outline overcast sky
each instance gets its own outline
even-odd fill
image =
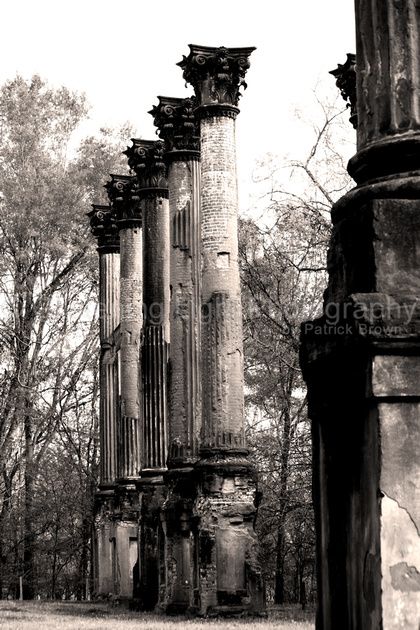
[[[85,92],[92,109],[89,129],[131,121],[143,138],[155,138],[152,117],[146,113],[157,101],[156,96],[188,96],[193,89],[184,85],[180,68],[175,65],[188,51],[188,43],[216,46],[256,46],[247,76],[248,88],[241,100],[237,128],[240,173],[240,186],[245,186],[255,160],[267,152],[292,155],[305,141],[295,124],[294,111],[297,107],[310,116],[313,99],[312,91],[317,81],[329,82],[328,71],[345,61],[346,53],[355,51],[353,0],[155,0],[1,0],[0,78],[2,82],[18,73],[28,79],[35,72],[54,84]]]

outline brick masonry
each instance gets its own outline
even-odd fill
[[[203,394],[203,419],[202,440],[203,446],[244,446],[243,361],[242,318],[238,256],[238,205],[235,144],[235,120],[229,117],[217,116],[201,120],[201,180],[202,192],[201,196],[202,218],[201,228],[202,246],[202,341],[203,363],[202,372]]]

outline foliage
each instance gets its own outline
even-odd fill
[[[99,138],[89,138],[83,141],[76,155],[69,156],[73,134],[87,113],[85,97],[63,88],[52,89],[37,75],[27,82],[19,76],[0,87],[0,306],[0,480],[0,593],[17,592],[18,576],[22,574],[25,597],[30,597],[39,592],[54,596],[58,578],[71,563],[67,556],[73,553],[80,577],[87,572],[89,537],[86,520],[92,513],[92,497],[97,465],[96,361],[97,349],[97,259],[85,214],[96,195],[101,199],[103,182],[110,169],[123,163],[120,153],[123,147],[118,133],[103,129]],[[73,478],[75,485],[64,488],[59,485]]]
[[[280,604],[290,600],[304,604],[313,598],[315,587],[314,529],[311,493],[311,439],[306,408],[306,392],[299,365],[300,322],[315,318],[321,307],[323,290],[326,285],[326,252],[330,229],[329,214],[332,203],[349,185],[349,180],[333,140],[342,130],[341,122],[343,111],[324,103],[321,109],[322,123],[314,129],[314,143],[304,160],[283,160],[269,156],[257,166],[256,182],[266,192],[254,209],[254,218],[242,219],[240,233],[240,257],[243,288],[246,403],[248,418],[248,441],[254,448],[254,458],[259,471],[263,499],[259,510],[258,529],[262,546],[262,564],[264,568],[269,598]]]

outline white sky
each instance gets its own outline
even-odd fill
[[[1,16],[0,60],[0,82],[12,78],[17,72],[27,78],[36,72],[53,84],[85,92],[91,107],[89,132],[102,125],[115,125],[130,120],[143,138],[155,138],[151,116],[146,113],[157,102],[156,95],[186,96],[193,92],[191,87],[185,88],[180,68],[175,65],[188,51],[188,43],[216,46],[256,46],[247,75],[248,88],[240,102],[241,113],[237,122],[239,184],[242,189],[242,204],[255,160],[267,152],[294,155],[306,143],[294,119],[295,107],[310,113],[313,101],[312,90],[318,80],[334,83],[327,72],[346,60],[346,52],[355,52],[353,3],[349,0],[165,0],[0,0]]]

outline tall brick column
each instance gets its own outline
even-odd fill
[[[168,389],[169,405],[169,444],[168,471],[165,476],[168,493],[162,509],[162,517],[165,534],[165,589],[161,590],[160,607],[169,612],[179,612],[193,605],[194,572],[193,553],[193,502],[194,498],[193,465],[198,459],[199,440],[201,421],[201,354],[200,349],[201,285],[199,128],[192,110],[196,104],[194,98],[181,99],[177,98],[159,97],[159,104],[151,110],[160,138],[165,142],[165,157],[168,167],[169,206],[170,214],[170,276],[171,296],[170,309],[171,347]]]
[[[99,412],[100,450],[100,476],[99,491],[95,496],[94,560],[94,592],[99,595],[106,595],[113,591],[112,558],[112,546],[110,540],[110,533],[112,526],[112,513],[116,476],[117,456],[116,432],[117,422],[117,384],[118,372],[115,348],[114,333],[119,321],[119,240],[118,229],[109,206],[93,205],[93,209],[89,214],[92,234],[97,238],[99,258],[99,313],[100,335],[100,408]]]
[[[240,86],[245,84],[244,78],[253,48],[214,48],[190,46],[190,54],[180,62],[185,80],[193,85],[198,103],[195,113],[200,122],[201,156],[202,319],[202,387],[203,409],[201,440],[201,460],[196,464],[197,494],[194,509],[198,524],[196,540],[198,562],[194,604],[200,613],[240,610],[256,611],[261,607],[261,587],[260,572],[256,556],[256,538],[253,525],[256,512],[255,501],[256,493],[255,476],[248,460],[244,437],[243,363],[242,318],[238,256],[237,214],[238,210],[235,140],[235,123]]]
[[[414,0],[396,2],[389,0],[356,1],[357,50],[356,54],[358,151],[347,167],[358,185],[335,205],[332,212],[333,228],[328,257],[329,283],[325,296],[323,318],[302,325],[302,365],[308,386],[309,415],[313,423],[314,497],[316,512],[318,567],[318,630],[400,630],[418,630],[420,617],[420,317],[418,302],[420,279],[420,93],[418,67],[420,20],[420,5]]]
[[[144,291],[143,295],[144,315],[142,358],[144,413],[143,449],[144,458],[139,486],[141,497],[140,575],[142,608],[153,609],[158,601],[160,584],[159,555],[163,547],[163,534],[160,522],[160,512],[164,497],[163,474],[166,470],[168,419],[167,396],[167,380],[169,345],[169,294],[169,209],[166,166],[163,160],[163,143],[157,141],[133,140],[133,146],[126,151],[130,168],[136,172],[143,216],[144,265]]]
[[[118,446],[117,460],[118,478],[117,495],[115,509],[115,529],[113,538],[114,552],[115,580],[114,592],[121,598],[132,598],[135,573],[138,569],[137,557],[138,539],[138,520],[139,514],[138,495],[135,482],[139,478],[141,465],[141,432],[142,422],[140,364],[140,346],[142,322],[142,267],[143,263],[142,242],[142,218],[135,177],[112,175],[106,186],[119,230],[120,242],[120,326],[119,373],[120,405],[117,436]]]

